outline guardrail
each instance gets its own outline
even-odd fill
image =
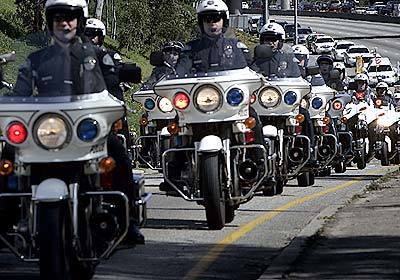
[[[299,11],[298,14],[300,16],[315,17],[330,18],[334,18],[354,20],[365,21],[376,22],[391,23],[395,23],[400,24],[400,17],[395,17],[379,15],[369,15],[350,13],[344,13],[326,12],[304,11]],[[294,10],[269,10],[270,15],[294,16]],[[246,14],[262,14],[262,10],[252,9],[242,11]]]

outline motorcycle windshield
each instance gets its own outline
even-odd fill
[[[16,52],[17,59],[14,68],[18,68],[18,72],[16,71],[11,75],[15,83],[11,90],[0,92],[3,97],[7,96],[11,96],[15,97],[12,101],[35,102],[37,97],[44,102],[71,102],[77,96],[103,92],[106,88],[100,63],[102,59],[100,50],[89,42],[84,42],[81,38],[77,37],[63,44],[61,40],[57,40],[55,36],[47,37],[42,34],[30,34],[25,41],[30,40],[32,47],[28,53]],[[23,97],[28,99],[18,99],[17,97]],[[55,101],[54,97],[62,97]]]

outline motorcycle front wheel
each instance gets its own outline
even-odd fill
[[[200,167],[200,186],[202,190],[204,195],[206,216],[209,229],[216,230],[222,229],[224,227],[226,219],[225,216],[225,205],[224,194],[222,189],[222,185],[223,173],[222,163],[219,158],[219,153],[204,153],[200,158],[201,162]]]

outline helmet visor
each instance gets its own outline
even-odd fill
[[[202,17],[202,21],[206,23],[213,23],[220,22],[225,17],[222,14],[218,13],[213,13],[209,14],[204,14]]]
[[[85,35],[90,38],[93,38],[97,36],[103,36],[103,31],[99,28],[86,28],[85,31]]]
[[[377,87],[376,90],[377,95],[382,95],[386,94],[387,89],[383,87]]]

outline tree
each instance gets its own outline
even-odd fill
[[[45,0],[16,0],[17,8],[17,13],[21,18],[26,27],[28,32],[32,33],[36,33],[40,31],[43,31],[45,26],[44,21],[44,8]]]

